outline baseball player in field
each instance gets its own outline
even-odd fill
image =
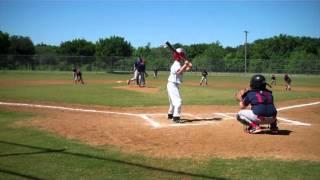
[[[251,78],[250,85],[250,90],[246,91],[242,91],[241,96],[238,95],[239,104],[241,109],[237,115],[237,120],[249,128],[246,129],[248,133],[254,134],[258,133],[262,131],[260,125],[261,124],[270,124],[270,129],[272,133],[278,133],[277,120],[277,111],[274,104],[274,99],[271,91],[266,88],[267,83],[265,77],[262,75],[255,75]],[[252,109],[246,109],[250,105]]]
[[[143,60],[140,56],[139,57],[134,64],[134,69],[133,67],[134,73],[134,74],[132,78],[128,80],[127,79],[127,83],[129,86],[132,81],[136,81],[137,84],[139,84],[138,81],[138,68],[140,64]]]
[[[177,48],[175,53],[174,51],[173,53],[173,57],[174,61],[170,69],[170,74],[168,79],[167,88],[169,98],[169,102],[168,119],[173,119],[174,122],[178,123],[181,121],[180,120],[182,101],[180,94],[179,87],[182,82],[183,78],[183,72],[190,70],[191,66],[190,68],[188,61],[186,59],[186,54],[183,48]]]
[[[77,68],[76,73],[75,83],[76,85],[79,81],[81,84],[84,84],[83,77],[82,79],[82,74],[80,68]]]
[[[76,76],[77,68],[75,67],[72,69],[73,73],[73,80],[76,81]]]
[[[286,91],[291,91],[291,81],[292,81],[288,74],[286,74],[284,75],[285,87]]]
[[[205,70],[203,70],[202,73],[202,77],[200,81],[200,87],[204,81],[206,85],[208,85],[207,82],[207,78],[208,72]]]
[[[272,75],[271,80],[271,85],[276,85],[276,77],[273,73]]]
[[[139,87],[145,87],[145,83],[146,71],[146,67],[145,62],[142,58],[138,66],[137,67],[138,74],[137,76],[137,80]]]

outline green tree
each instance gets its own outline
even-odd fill
[[[152,48],[150,52],[150,55],[147,57],[146,58],[148,62],[148,66],[147,67],[148,69],[157,67],[159,69],[164,70],[168,70],[173,59],[171,51],[166,48],[160,47],[155,47],[157,48]]]
[[[33,43],[29,37],[17,36],[16,37],[15,35],[10,37],[10,43],[9,52],[10,54],[23,55],[31,55],[35,54],[35,47]]]
[[[152,45],[149,43],[147,45],[143,47],[139,47],[136,49],[134,51],[133,55],[135,56],[139,56],[146,57],[150,56],[151,50],[150,46]]]
[[[116,36],[111,36],[110,38],[100,39],[99,40],[96,44],[96,55],[99,56],[119,56],[126,57],[131,56],[133,52],[133,48],[130,43],[125,40],[124,38]]]
[[[187,56],[191,59],[195,58],[196,56],[200,55],[206,51],[204,50],[207,50],[208,49],[210,45],[209,44],[205,44],[203,43],[201,44],[193,44],[189,46],[186,46],[186,48]]]
[[[10,46],[9,34],[5,33],[1,31],[0,32],[0,54],[7,54]]]
[[[10,36],[9,41],[10,39],[10,46],[8,50],[9,55],[7,59],[6,65],[8,69],[26,69],[30,70],[31,69],[35,69],[36,62],[33,56],[30,56],[35,54],[35,48],[33,43],[29,37],[19,36],[13,35],[15,36]]]
[[[57,52],[59,48],[58,46],[49,45],[42,43],[41,44],[37,44],[35,47],[35,54],[40,55],[57,55]]]
[[[59,65],[63,70],[71,69],[70,65],[75,66],[82,66],[85,64],[92,64],[95,60],[95,58],[90,57],[95,55],[95,44],[84,39],[75,39],[71,41],[62,42],[60,45],[59,49],[57,50],[58,54],[63,55],[65,56],[61,57],[60,56]]]
[[[93,56],[95,53],[95,45],[91,42],[88,41],[84,39],[75,39],[71,41],[62,42],[60,45],[58,52],[63,55],[82,56]]]
[[[225,68],[224,64],[224,60],[225,52],[223,48],[220,44],[221,43],[217,42],[210,44],[210,45],[202,54],[197,56],[194,61],[194,63],[196,66],[200,66],[202,68],[206,68],[210,67],[211,70],[218,71],[223,71]]]
[[[58,46],[54,46],[41,43],[42,44],[37,44],[35,47],[36,55],[40,55],[38,56],[36,56],[38,63],[40,71],[41,70],[51,69],[58,64],[59,60],[57,56],[57,52],[59,48]]]

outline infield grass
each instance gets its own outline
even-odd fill
[[[168,74],[167,72],[160,72],[159,79],[154,80],[151,75],[147,79],[147,86],[158,89],[158,93],[146,93],[121,89],[114,87],[126,86],[126,80],[131,78],[132,74],[118,74],[87,72],[83,72],[86,85],[74,85],[72,79],[72,73],[66,72],[38,72],[0,71],[0,101],[28,102],[41,103],[41,102],[56,103],[86,104],[93,105],[122,106],[156,106],[168,104],[166,85]],[[181,86],[181,93],[184,105],[223,105],[236,105],[234,98],[235,92],[244,87],[248,87],[251,75],[214,73],[209,74],[209,86],[199,86],[200,73],[187,73],[184,78],[184,82]],[[278,85],[273,88],[274,95],[276,102],[287,100],[314,98],[320,98],[320,76],[315,76],[295,75],[293,78],[292,91],[288,92],[284,91],[284,84],[279,76],[278,79]],[[41,83],[32,83],[32,81],[38,82],[41,79]],[[266,77],[270,79],[268,74]]]

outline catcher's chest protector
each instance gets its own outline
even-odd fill
[[[250,93],[252,97],[255,97],[253,98],[252,99],[252,103],[253,105],[262,104],[273,104],[273,97],[271,92],[267,91],[251,91],[251,93]]]

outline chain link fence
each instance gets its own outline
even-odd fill
[[[35,71],[39,70],[44,71],[70,71],[75,67],[80,67],[84,71],[104,71],[108,72],[117,71],[132,71],[134,63],[137,57],[108,57],[86,56],[68,56],[46,55],[0,55],[0,70],[26,70]],[[297,60],[293,62],[291,61],[285,62],[285,65],[279,65],[279,60],[275,60],[247,59],[247,72],[252,73],[281,73],[304,74],[320,74],[320,59],[316,60]],[[212,64],[198,65],[197,62],[193,62],[193,67],[192,71],[197,72],[201,71],[205,69],[210,72],[244,72],[245,70],[244,60],[224,60],[225,63],[217,65],[213,62]],[[166,59],[158,58],[154,60],[150,59],[146,59],[146,66],[148,71],[152,70],[156,68],[160,71],[169,71],[170,67],[170,62]],[[233,61],[238,63],[227,63]]]

